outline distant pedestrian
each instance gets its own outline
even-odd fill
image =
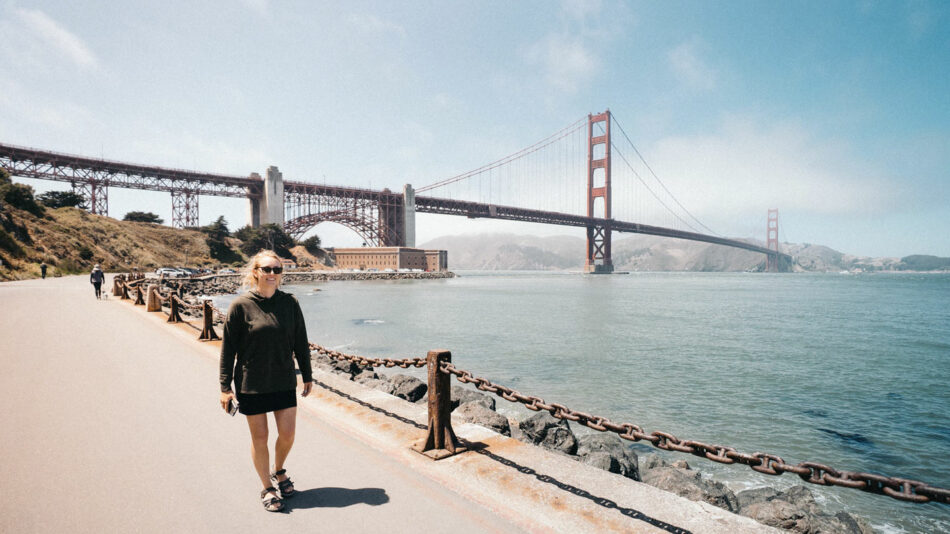
[[[94,286],[96,298],[101,300],[101,287],[105,280],[105,275],[101,269],[99,264],[96,264],[93,269],[90,276],[90,283]]]
[[[48,266],[43,261],[40,265],[40,267],[42,279],[46,278]]]
[[[250,291],[237,297],[230,306],[224,326],[220,362],[220,404],[227,411],[236,397],[239,411],[246,416],[251,436],[253,464],[263,486],[260,497],[266,511],[277,512],[284,510],[283,500],[296,494],[292,481],[285,473],[284,464],[294,442],[296,414],[296,379],[294,360],[299,368],[303,384],[301,395],[306,397],[312,389],[312,375],[309,346],[304,318],[298,301],[290,294],[279,290],[283,268],[279,257],[272,251],[266,250],[254,255],[244,270],[243,287],[248,287]],[[273,470],[269,472],[268,429],[267,412],[273,412],[278,435],[275,446]]]

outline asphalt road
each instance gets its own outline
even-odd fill
[[[259,503],[259,482],[251,464],[249,435],[243,416],[229,417],[218,406],[217,364],[188,337],[113,298],[97,301],[85,276],[0,284],[0,492],[0,532],[260,532],[278,529],[284,532],[518,532],[522,530],[484,507],[450,491],[301,410],[295,446],[286,466],[301,494],[288,501],[289,513],[267,513]]]

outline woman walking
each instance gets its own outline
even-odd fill
[[[303,314],[295,297],[278,289],[281,281],[282,263],[275,252],[266,250],[254,255],[245,269],[243,284],[249,291],[236,298],[230,306],[224,327],[220,364],[220,403],[226,411],[236,396],[239,411],[246,417],[250,432],[253,463],[263,487],[260,494],[265,510],[278,512],[284,509],[283,500],[295,494],[294,486],[284,469],[284,463],[294,442],[296,409],[294,358],[296,359],[303,381],[302,396],[306,397],[312,389],[312,375],[309,346]],[[273,471],[269,471],[268,430],[268,412],[273,412],[278,435],[275,445]]]

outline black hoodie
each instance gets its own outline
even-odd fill
[[[278,290],[269,298],[265,298],[255,291],[251,291],[236,298],[230,306],[224,327],[220,363],[220,384],[222,392],[232,391],[232,379],[238,393],[255,394],[294,390],[297,385],[294,366],[295,357],[304,382],[312,382],[312,373],[309,346],[304,318],[298,300],[290,294]]]

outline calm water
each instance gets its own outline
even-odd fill
[[[343,351],[377,357],[423,356],[428,349],[450,348],[456,365],[505,385],[578,409],[696,440],[733,446],[744,452],[770,451],[789,462],[816,461],[845,470],[869,471],[950,486],[950,275],[916,274],[710,274],[648,273],[608,276],[526,273],[463,273],[461,278],[435,281],[337,282],[285,288],[300,297],[312,341]],[[950,532],[950,506],[905,504],[851,490],[807,485],[832,509],[852,511],[869,519],[878,530],[890,532]],[[722,466],[686,455],[676,455],[735,490],[764,485],[787,487],[800,480],[795,476],[767,477],[742,466]],[[520,408],[499,399],[500,412],[518,413]]]

